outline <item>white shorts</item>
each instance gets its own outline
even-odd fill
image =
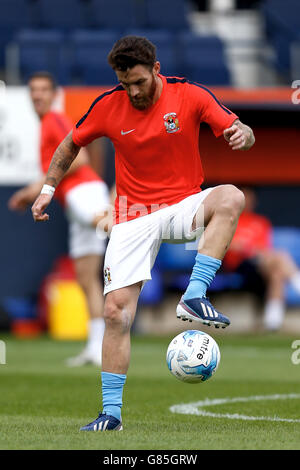
[[[109,204],[109,192],[106,184],[101,181],[93,181],[80,184],[68,191],[65,198],[66,202],[66,214],[69,224],[69,253],[72,258],[78,258],[83,256],[95,254],[100,255],[104,254],[106,246],[106,238],[103,231],[102,234],[93,227],[91,225],[96,214],[100,214],[106,210]]]
[[[194,231],[191,230],[194,217],[198,209],[203,201],[214,188],[210,188],[188,197],[178,203],[156,211],[150,214],[129,221],[114,225],[111,234],[105,257],[104,268],[104,294],[114,290],[134,284],[142,281],[144,283],[151,278],[151,271],[162,242],[173,243],[184,243],[194,240],[202,235],[204,229],[203,218],[197,222],[197,229]]]

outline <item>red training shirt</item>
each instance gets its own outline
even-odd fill
[[[72,124],[66,116],[57,112],[49,111],[41,120],[40,158],[41,162],[41,166],[43,173],[47,173],[51,160],[56,149],[72,128]],[[88,165],[83,165],[69,175],[65,176],[58,186],[55,192],[55,196],[63,205],[65,201],[65,196],[68,191],[79,184],[91,181],[97,181],[101,180],[94,170]]]
[[[269,220],[264,216],[251,212],[243,212],[239,219],[236,231],[230,246],[223,260],[223,265],[227,270],[232,271],[236,269],[242,262],[257,255],[262,250],[266,250],[271,248],[272,230],[272,226]]]
[[[110,138],[114,145],[116,154],[116,223],[128,220],[150,213],[162,204],[172,205],[193,194],[200,192],[204,176],[200,158],[198,142],[200,123],[204,121],[208,123],[216,136],[220,136],[224,129],[231,126],[237,116],[222,105],[207,87],[191,82],[184,78],[167,77],[159,75],[163,83],[162,93],[157,102],[145,110],[137,110],[131,103],[126,91],[120,85],[97,97],[88,111],[73,128],[73,142],[82,147],[99,137],[104,136]],[[127,196],[127,207],[120,207],[119,197]]]

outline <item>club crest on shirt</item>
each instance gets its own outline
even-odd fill
[[[104,282],[105,286],[108,286],[111,282],[111,276],[110,269],[109,267],[105,267],[104,270]]]
[[[174,133],[178,131],[180,129],[178,120],[177,115],[175,112],[171,112],[164,115],[163,120],[164,118],[164,123],[166,130],[167,133]]]

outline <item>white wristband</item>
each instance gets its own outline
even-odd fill
[[[43,186],[40,194],[47,194],[51,196],[52,198],[53,196],[55,191],[55,187],[45,184]]]

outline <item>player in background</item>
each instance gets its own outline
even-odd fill
[[[265,302],[263,314],[263,323],[266,330],[278,330],[282,325],[285,313],[285,309],[284,290],[286,281],[290,281],[297,292],[300,293],[300,272],[298,267],[288,252],[281,250],[276,250],[272,245],[272,225],[268,218],[262,215],[255,213],[256,197],[254,190],[249,187],[240,187],[245,196],[245,208],[239,219],[236,232],[225,256],[223,265],[225,272],[237,272],[243,275],[251,287],[258,289],[262,286],[266,286]]]
[[[122,430],[121,410],[123,390],[130,359],[130,329],[135,316],[138,298],[143,285],[151,276],[151,270],[162,242],[186,242],[200,237],[198,252],[189,285],[177,307],[177,317],[222,327],[227,327],[231,323],[226,316],[216,310],[206,297],[206,291],[220,266],[235,231],[239,216],[244,207],[244,194],[232,185],[221,185],[201,191],[203,175],[198,142],[201,122],[207,122],[217,137],[222,135],[233,150],[249,150],[255,142],[252,130],[241,122],[236,115],[221,104],[208,88],[183,78],[167,77],[160,74],[160,64],[157,60],[155,46],[146,38],[135,36],[126,36],[115,43],[108,57],[109,63],[116,73],[119,85],[98,97],[61,144],[54,155],[46,177],[46,184],[55,189],[82,147],[102,136],[110,138],[114,145],[116,153],[116,183],[115,224],[112,229],[104,263],[105,299],[104,315],[105,321],[105,333],[103,342],[102,385],[103,408],[97,419],[80,429],[84,431]],[[48,220],[45,210],[51,201],[51,195],[40,194],[33,205],[32,212],[35,221]]]
[[[85,348],[77,357],[71,358],[66,361],[69,366],[78,366],[90,363],[101,365],[102,342],[104,330],[102,286],[100,280],[100,269],[106,244],[105,237],[99,238],[96,234],[96,227],[99,220],[99,216],[106,208],[108,204],[108,190],[106,185],[90,166],[86,150],[82,149],[79,153],[77,158],[68,170],[65,177],[58,187],[55,196],[62,205],[69,223],[69,252],[74,264],[77,280],[85,295],[90,316],[88,341]],[[58,146],[72,128],[72,124],[66,116],[51,109],[55,99],[57,86],[54,77],[46,72],[37,72],[32,75],[28,83],[31,98],[34,109],[40,119],[40,160],[42,172],[46,175],[52,156]],[[9,200],[9,207],[13,210],[23,210],[34,201],[45,183],[45,175],[41,179],[17,191]]]

